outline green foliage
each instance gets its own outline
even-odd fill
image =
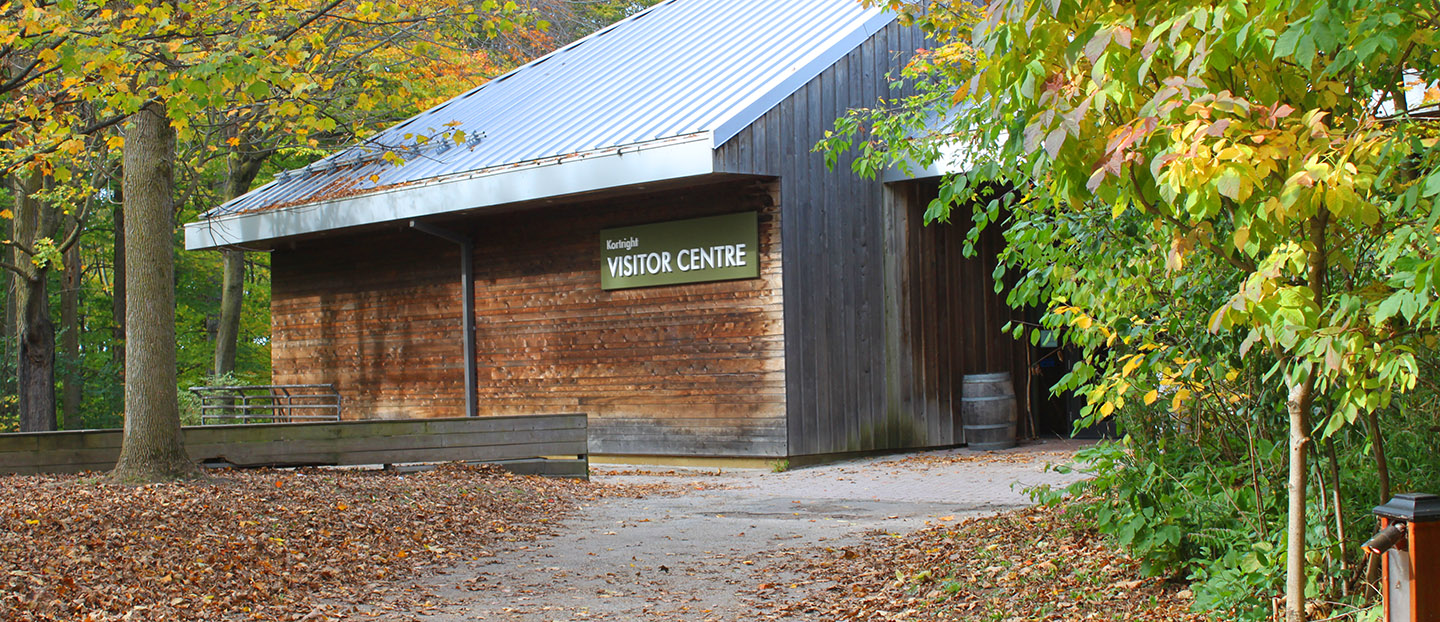
[[[203,424],[201,406],[201,399],[182,384],[178,392],[178,399],[180,419],[183,426],[198,426]],[[204,377],[192,386],[224,386],[228,387],[243,386],[249,386],[268,383],[268,380],[255,381],[250,376],[233,373],[213,374]]]
[[[1170,0],[1140,3],[1000,0],[983,9],[896,0],[883,3],[908,12],[935,36],[936,49],[922,52],[902,76],[917,85],[919,95],[873,110],[855,111],[820,146],[831,164],[862,137],[853,170],[870,176],[885,168],[941,163],[952,169],[926,218],[947,222],[954,209],[978,229],[1001,226],[1008,244],[996,274],[1011,276],[1010,304],[1042,310],[1041,327],[1083,352],[1083,359],[1056,388],[1085,395],[1084,425],[1117,417],[1129,452],[1107,459],[1091,491],[1103,499],[1094,511],[1103,528],[1144,557],[1153,569],[1195,577],[1198,603],[1253,618],[1278,586],[1280,550],[1311,565],[1308,592],[1335,600],[1354,572],[1356,545],[1370,523],[1363,511],[1379,502],[1366,418],[1379,415],[1385,429],[1421,431],[1435,390],[1426,381],[1440,338],[1440,140],[1435,123],[1440,77],[1438,10],[1432,3],[1313,0],[1282,3]],[[1411,440],[1391,443],[1393,480],[1434,472],[1433,455]],[[1334,501],[1321,494],[1334,445],[1348,559],[1333,528]],[[1298,494],[1283,508],[1285,470],[1310,477],[1308,504]],[[1286,540],[1281,526],[1289,512],[1308,527]],[[1282,456],[1293,423],[1293,440],[1313,455]],[[1016,337],[1039,339],[1035,326],[1014,326]]]
[[[1215,462],[1207,450],[1185,443],[1175,443],[1167,452],[1142,457],[1124,444],[1107,442],[1081,452],[1078,457],[1096,477],[1071,485],[1065,492],[1085,500],[1069,506],[1141,560],[1143,573],[1192,579],[1197,608],[1225,613],[1231,619],[1264,619],[1270,608],[1269,594],[1278,589],[1283,561],[1283,533],[1257,521],[1277,521],[1284,516],[1283,482],[1255,481],[1259,491],[1251,487],[1251,464]],[[1283,447],[1261,442],[1259,458],[1270,464],[1270,472],[1278,472],[1284,458]]]
[[[118,199],[118,157],[125,140],[115,129],[124,115],[149,100],[163,100],[180,138],[175,222],[187,222],[223,201],[227,175],[238,160],[265,162],[257,181],[262,183],[277,170],[302,167],[360,136],[467,89],[517,63],[654,3],[650,0],[569,4],[494,2],[340,2],[319,13],[312,2],[249,2],[142,5],[77,2],[8,5],[0,9],[0,38],[15,42],[0,52],[9,71],[0,92],[0,172],[41,170],[51,181],[40,197],[60,214],[78,215],[78,206],[91,203],[80,242],[80,356],[57,355],[57,378],[76,371],[83,383],[80,428],[119,428],[123,415],[123,346],[114,312],[116,224],[110,209]],[[178,391],[206,382],[212,366],[222,269],[219,254],[186,252],[176,230],[176,299]],[[236,366],[237,383],[269,383],[269,267],[266,253],[249,253]],[[59,309],[61,254],[54,239],[42,238],[18,261],[49,268],[51,309]],[[15,422],[14,344],[11,340],[0,348],[0,430]],[[10,187],[0,188],[0,226],[9,226],[13,204]],[[566,25],[565,31],[547,35],[548,19]],[[442,139],[463,140],[462,134],[442,134]]]

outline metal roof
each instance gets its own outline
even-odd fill
[[[862,6],[858,0],[668,0],[501,76],[304,169],[283,173],[270,183],[201,216],[206,220],[333,201],[451,178],[542,163],[562,164],[568,159],[622,147],[708,136],[711,149],[719,146],[895,18],[892,14]],[[465,144],[440,139],[418,147],[407,134],[430,136],[456,130],[465,132]],[[394,150],[407,161],[398,167],[379,158],[385,149],[405,145],[411,148]],[[456,210],[477,206],[457,203]]]

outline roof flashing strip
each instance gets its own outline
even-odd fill
[[[705,175],[716,172],[711,133],[702,133],[617,147],[454,175],[372,192],[363,195],[263,211],[225,215],[185,224],[186,250],[214,249],[378,223],[402,221],[414,218],[647,183]]]

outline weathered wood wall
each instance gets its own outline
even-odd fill
[[[183,428],[184,443],[191,458],[198,462],[239,466],[350,465],[459,461],[510,463],[519,471],[570,477],[588,477],[586,416],[579,414],[399,421],[197,426]],[[121,429],[0,434],[0,474],[61,473],[112,469],[118,457],[122,438]],[[571,459],[543,460],[542,456],[577,456]]]
[[[891,89],[891,81],[917,49],[929,46],[918,29],[891,23],[720,148],[716,163],[728,172],[779,176],[782,185],[788,429],[792,456],[959,444],[955,414],[961,374],[1016,369],[1017,392],[1023,390],[1023,369],[1010,364],[1012,345],[1001,340],[1003,301],[990,288],[988,263],[961,259],[956,244],[964,230],[922,230],[913,210],[929,201],[922,187],[889,186],[851,173],[852,157],[843,157],[832,172],[812,148],[848,109],[874,107],[881,97],[905,96],[909,88]]]
[[[1031,347],[1002,331],[1008,322],[1023,320],[1025,313],[1011,309],[996,291],[994,274],[1004,242],[999,226],[988,227],[976,240],[974,257],[964,257],[963,249],[971,221],[964,207],[956,208],[954,222],[924,225],[924,214],[930,201],[938,196],[937,179],[894,183],[887,190],[885,237],[887,252],[887,323],[886,413],[908,413],[925,423],[927,437],[962,442],[964,425],[959,416],[963,375],[1011,372],[1023,436],[1033,431],[1028,428]]]
[[[737,180],[634,195],[445,221],[435,224],[472,234],[475,240],[477,340],[480,414],[499,415],[549,410],[586,412],[590,417],[592,453],[733,456],[786,456],[784,339],[778,189],[774,181]],[[409,230],[388,233],[304,242],[274,252],[272,305],[274,378],[277,383],[336,383],[345,400],[346,418],[454,417],[463,407],[458,255],[455,246]],[[760,212],[760,279],[610,291],[600,290],[600,229],[744,211]]]

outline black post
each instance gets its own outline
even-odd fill
[[[465,415],[471,417],[477,416],[477,393],[478,377],[475,358],[474,292],[473,251],[473,242],[469,237],[417,221],[408,223],[412,229],[456,243],[461,249],[462,322],[465,390]]]

